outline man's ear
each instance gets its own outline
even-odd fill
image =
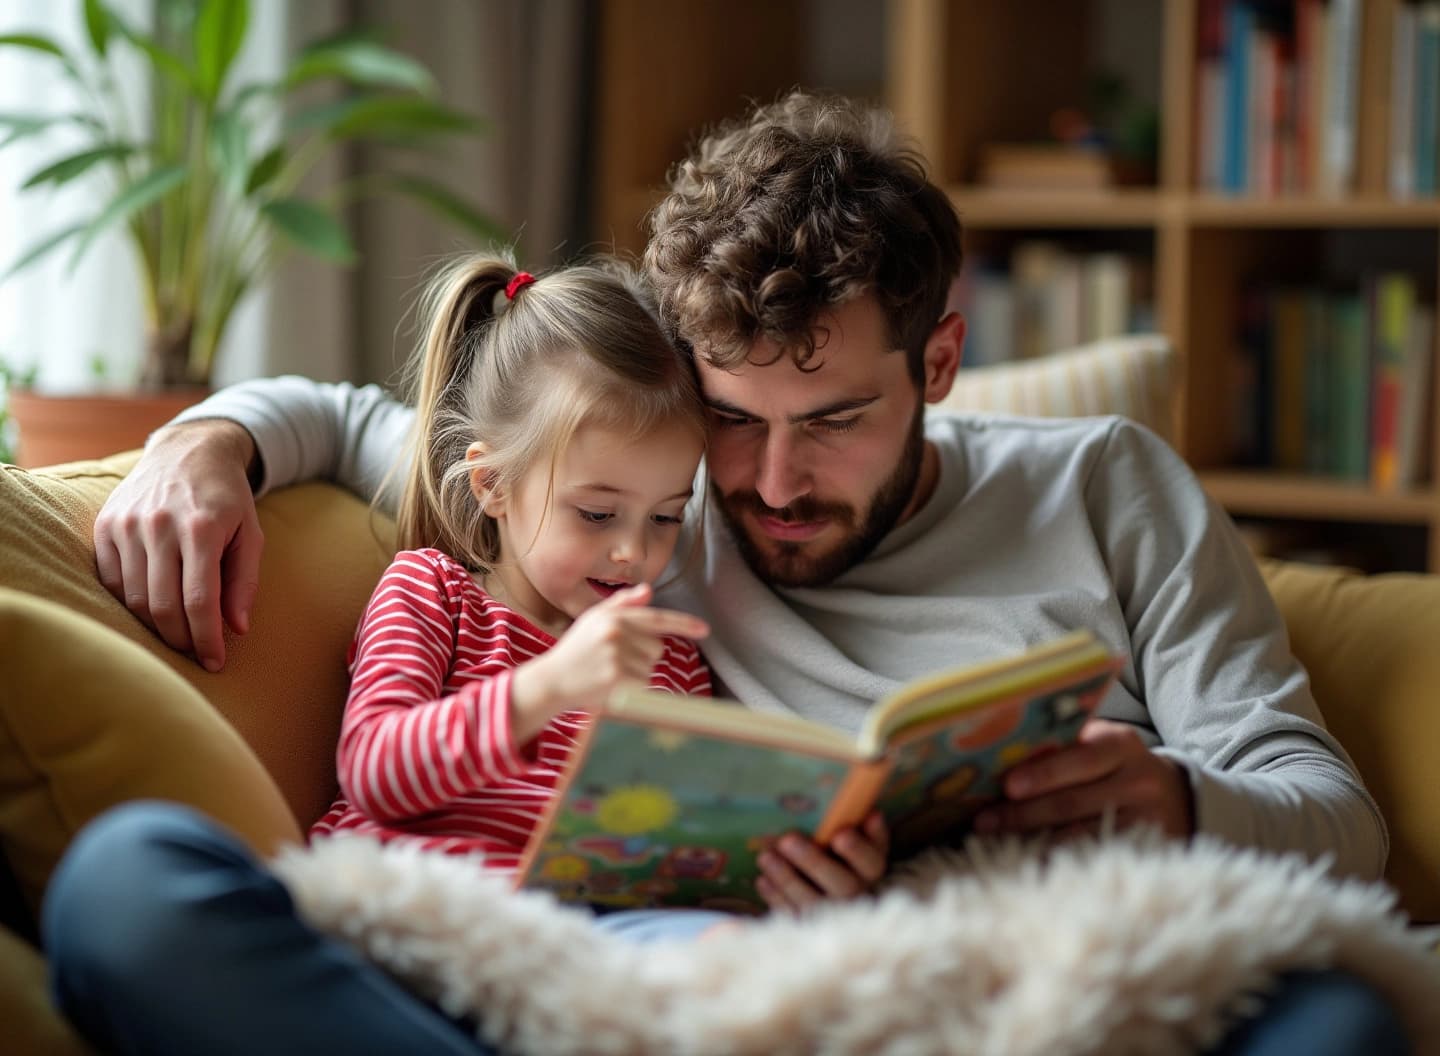
[[[966,328],[965,318],[959,312],[948,312],[937,324],[926,342],[923,359],[924,368],[923,395],[926,403],[936,403],[944,399],[951,389],[961,362]]]
[[[468,446],[466,452],[466,460],[469,467],[469,483],[471,490],[487,516],[498,518],[504,514],[504,497],[497,484],[499,473],[487,464],[489,453],[488,446],[482,442],[476,441]]]

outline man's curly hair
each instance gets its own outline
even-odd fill
[[[906,351],[911,377],[920,382],[924,343],[941,317],[962,257],[960,221],[946,195],[928,180],[921,155],[898,137],[889,112],[850,100],[796,93],[714,130],[670,173],[670,193],[652,213],[644,265],[665,317],[680,338],[716,366],[730,370],[745,362],[756,339],[768,338],[805,370],[816,349],[817,315],[857,296],[873,293],[884,312],[893,348]]]

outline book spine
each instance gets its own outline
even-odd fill
[[[1224,118],[1225,130],[1224,172],[1223,190],[1234,195],[1245,192],[1247,180],[1248,115],[1250,87],[1250,50],[1254,20],[1253,13],[1245,2],[1235,2],[1226,10],[1225,25],[1226,102]]]
[[[1367,476],[1369,454],[1368,419],[1370,384],[1367,344],[1368,323],[1365,297],[1350,293],[1337,297],[1331,304],[1330,351],[1333,371],[1331,421],[1334,434],[1332,459],[1337,473],[1344,478],[1362,480]]]
[[[1293,290],[1278,291],[1271,299],[1272,350],[1274,361],[1272,400],[1274,466],[1288,471],[1299,472],[1306,468],[1306,347],[1304,294]]]
[[[1413,314],[1402,384],[1402,399],[1398,432],[1397,480],[1401,487],[1412,487],[1421,483],[1424,478],[1426,442],[1429,432],[1428,425],[1435,337],[1435,312],[1428,308],[1419,308]]]
[[[1434,196],[1440,188],[1437,169],[1440,165],[1440,100],[1440,3],[1427,3],[1419,11],[1415,58],[1414,144],[1414,190],[1417,195]]]
[[[1333,470],[1331,441],[1332,431],[1330,416],[1332,399],[1331,384],[1333,373],[1329,360],[1329,343],[1327,331],[1327,304],[1324,294],[1316,289],[1306,293],[1304,301],[1304,323],[1306,407],[1305,414],[1306,470],[1315,474],[1327,474]]]
[[[860,825],[870,811],[891,770],[892,762],[889,757],[878,760],[857,762],[852,765],[848,775],[839,788],[813,838],[818,845],[825,846],[843,829]]]
[[[1325,137],[1323,191],[1329,194],[1344,194],[1352,188],[1355,168],[1356,114],[1358,87],[1360,0],[1331,0],[1329,64],[1331,68]]]
[[[1397,197],[1408,197],[1415,192],[1415,106],[1417,85],[1415,79],[1417,22],[1415,8],[1402,4],[1394,12],[1394,25],[1390,108],[1391,118],[1391,135],[1389,169],[1390,194]]]

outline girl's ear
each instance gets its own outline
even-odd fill
[[[466,453],[466,458],[469,469],[469,482],[472,493],[480,503],[486,515],[495,518],[503,517],[504,509],[503,495],[497,485],[498,473],[487,464],[489,453],[487,445],[478,441],[468,446]]]

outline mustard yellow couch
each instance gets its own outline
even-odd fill
[[[34,472],[0,466],[0,865],[0,1027],[6,1053],[86,1052],[47,1002],[43,957],[27,938],[52,867],[77,829],[107,807],[133,797],[161,797],[191,803],[230,825],[263,852],[298,837],[334,795],[333,751],[345,693],[344,656],[356,619],[387,559],[385,530],[356,499],[329,485],[306,485],[271,494],[259,506],[267,546],[251,634],[227,643],[228,665],[216,676],[164,646],[101,587],[94,576],[91,530],[95,512],[134,461],[134,454]],[[1440,576],[1393,575],[1370,577],[1275,563],[1264,570],[1289,624],[1295,650],[1310,669],[1326,719],[1352,753],[1387,817],[1393,839],[1389,877],[1416,920],[1440,921],[1440,653]]]

